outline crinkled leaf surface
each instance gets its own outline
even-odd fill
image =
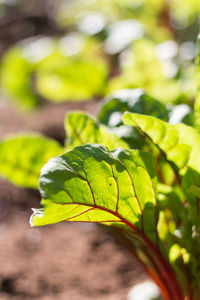
[[[67,136],[67,149],[70,149],[76,146],[81,145],[88,143],[97,143],[107,147],[111,150],[116,149],[114,148],[121,147],[127,149],[129,148],[128,144],[121,139],[115,134],[110,131],[106,126],[101,125],[92,118],[83,112],[75,111],[67,114],[65,121],[65,128]]]
[[[156,203],[155,184],[154,180],[155,174],[155,159],[151,154],[144,152],[135,150],[123,150],[119,148],[111,152],[106,148],[100,145],[94,144],[89,144],[77,147],[70,151],[60,156],[51,159],[42,169],[40,181],[40,190],[43,198],[42,202],[43,210],[35,210],[31,220],[32,226],[39,226],[62,221],[74,221],[97,222],[106,225],[116,226],[125,230],[144,232],[154,243],[156,239]]]
[[[40,174],[40,170],[45,163],[53,156],[61,154],[63,152],[63,148],[55,141],[38,134],[28,133],[26,134],[18,134],[18,135],[6,138],[0,142],[0,175],[8,179],[15,184],[19,186],[33,188],[38,188],[38,182]]]

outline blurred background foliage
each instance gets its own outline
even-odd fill
[[[109,92],[113,92],[120,89],[143,88],[151,96],[166,104],[170,103],[177,104],[186,103],[192,107],[195,91],[195,42],[198,31],[200,7],[200,2],[196,0],[81,0],[58,0],[54,1],[46,0],[42,1],[36,0],[29,1],[21,0],[0,0],[0,34],[1,42],[0,49],[1,61],[0,78],[1,94],[8,99],[13,100],[24,110],[29,110],[34,108],[45,101],[61,102],[66,101],[83,101],[96,98],[101,99]]]

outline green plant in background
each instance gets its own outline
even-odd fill
[[[181,29],[185,28],[194,23],[200,12],[200,6],[198,0],[187,1],[187,0],[158,1],[154,0],[146,0],[142,1],[138,0],[113,0],[109,1],[103,0],[98,0],[92,1],[88,0],[83,2],[79,0],[71,0],[69,1],[63,0],[60,6],[57,7],[56,19],[58,24],[62,27],[77,26],[82,28],[82,30],[89,28],[85,25],[89,23],[89,16],[95,16],[99,17],[103,20],[101,22],[99,18],[96,19],[99,25],[99,30],[105,29],[106,25],[117,21],[131,18],[132,19],[136,19],[145,25],[149,32],[153,36],[162,36],[158,33],[160,28],[160,32],[167,34],[169,38],[171,30],[165,27],[170,26],[169,22],[173,19],[175,24],[179,27],[178,33],[180,33]],[[95,34],[99,31],[93,33],[88,29],[88,34]]]
[[[38,100],[35,94],[32,92],[31,75],[34,69],[32,65],[23,57],[21,48],[17,47],[8,51],[4,57],[1,67],[1,85],[10,99],[14,98],[23,108],[27,108],[32,109],[38,105]]]
[[[54,155],[58,155],[63,153],[63,148],[54,140],[43,136],[37,133],[22,133],[7,137],[0,141],[0,175],[3,177],[8,179],[15,184],[22,187],[34,188],[37,189],[38,187],[38,179],[40,175],[40,170],[43,165]]]
[[[194,96],[195,84],[193,79],[194,75],[194,65],[195,49],[194,42],[197,32],[197,18],[200,7],[196,1],[181,1],[181,11],[179,8],[180,0],[164,1],[146,0],[142,1],[117,0],[105,1],[100,0],[90,1],[62,1],[55,9],[55,14],[51,15],[63,29],[67,31],[66,37],[58,38],[52,38],[45,36],[37,36],[21,42],[12,47],[6,52],[1,64],[1,88],[8,97],[17,101],[23,109],[31,109],[37,106],[42,98],[55,102],[87,100],[104,95],[108,92],[124,88],[135,88],[142,87],[153,97],[157,98],[163,102],[186,103],[191,103]]]
[[[143,87],[149,94],[163,102],[168,103],[168,102],[183,103],[194,96],[195,89],[195,85],[193,80],[195,71],[194,64],[183,64],[181,67],[181,58],[178,54],[179,49],[175,41],[171,40],[160,44],[155,44],[153,41],[145,39],[141,39],[137,41],[136,40],[122,58],[121,65],[121,74],[112,78],[109,83],[109,90],[111,91],[124,88],[130,88]]]
[[[60,102],[69,100],[74,101],[86,100],[104,94],[105,85],[108,74],[108,68],[107,64],[103,58],[101,48],[97,41],[85,38],[79,34],[74,33],[60,39],[53,39],[45,37],[34,38],[24,41],[13,47],[8,51],[4,57],[1,68],[1,83],[4,91],[10,98],[14,98],[25,109],[29,109],[35,107],[39,102],[38,96],[43,97],[54,102]]]

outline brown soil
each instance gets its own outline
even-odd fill
[[[64,223],[38,228],[30,228],[28,221],[31,213],[31,207],[39,207],[40,196],[38,192],[28,189],[21,189],[16,187],[1,178],[0,183],[0,282],[0,300],[14,299],[18,300],[25,299],[51,300],[55,299],[62,300],[88,300],[92,299],[99,300],[125,300],[129,289],[136,283],[146,278],[143,270],[137,262],[119,245],[113,239],[110,235],[101,228],[93,224],[73,223]],[[37,130],[62,142],[64,138],[63,122],[66,111],[73,109],[84,109],[95,115],[98,108],[98,100],[84,103],[68,103],[57,105],[50,104],[43,107],[39,110],[28,115],[19,114],[12,106],[2,101],[0,112],[0,137],[8,134],[26,130]]]

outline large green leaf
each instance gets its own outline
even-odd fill
[[[138,128],[141,133],[146,135],[166,156],[166,157],[176,168],[178,172],[182,175],[184,175],[189,167],[198,172],[200,172],[200,137],[194,128],[181,123],[176,125],[172,125],[153,117],[149,116],[142,115],[130,113],[124,113],[123,120],[124,124]]]
[[[26,134],[19,134],[15,136],[8,137],[0,142],[0,175],[8,179],[15,184],[19,186],[33,188],[38,188],[38,182],[40,174],[40,170],[45,163],[53,156],[61,154],[63,152],[63,148],[55,141],[38,134],[28,133]]]
[[[200,137],[195,129],[182,123],[175,125],[171,125],[153,117],[129,113],[125,113],[123,119],[125,125],[134,126],[139,130],[144,137],[148,137],[152,143],[156,145],[166,159],[173,167],[175,171],[180,177],[182,187],[187,199],[185,199],[190,201],[189,209],[191,218],[196,225],[199,223],[199,201],[194,192],[190,192],[195,189],[190,187],[195,186],[200,187]]]
[[[83,112],[75,111],[67,114],[65,121],[65,128],[67,136],[67,149],[70,149],[76,146],[81,145],[88,143],[97,143],[107,147],[111,150],[116,149],[114,148],[120,147],[128,149],[129,147],[126,142],[125,142],[105,126],[101,125],[92,118]]]
[[[154,243],[156,239],[156,218],[156,198],[154,176],[155,178],[155,159],[151,154],[135,150],[123,150],[119,148],[111,152],[106,148],[100,145],[94,144],[89,144],[74,148],[73,150],[52,159],[43,167],[40,180],[40,190],[43,197],[42,203],[44,210],[35,210],[31,220],[32,226],[39,226],[62,221],[74,221],[97,222],[102,224],[116,226],[129,231],[144,232]]]

